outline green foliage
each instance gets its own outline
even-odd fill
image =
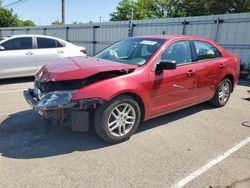
[[[29,26],[36,26],[34,22],[31,20],[26,20],[22,21],[24,20],[19,20],[18,22],[18,26],[21,26],[19,27],[24,26],[22,27]]]
[[[64,24],[58,20],[55,21],[50,24],[53,25],[59,26]]]
[[[11,10],[5,9],[1,7],[0,8],[0,27],[8,27],[25,26],[35,26],[35,23],[33,21],[29,20],[24,20],[26,21],[21,20],[16,16],[18,15],[13,14],[13,11]]]
[[[118,21],[127,20],[131,19],[132,11],[132,10],[137,13],[137,7],[135,2],[131,0],[122,0],[117,7],[115,12],[114,12],[110,14],[111,16],[111,21]],[[134,16],[135,19],[138,19],[138,17],[136,13]]]
[[[0,27],[6,27],[17,26],[18,22],[18,17],[15,15],[13,15],[12,10],[8,10],[1,7],[0,8]]]
[[[136,0],[138,1],[132,0],[121,0],[117,7],[115,12],[111,13],[111,21],[117,21],[130,20],[132,13],[132,9],[134,13],[133,19],[139,20],[140,19],[147,19],[162,18],[172,17],[195,16],[209,15],[220,14],[233,13],[250,12],[250,0],[190,0]]]

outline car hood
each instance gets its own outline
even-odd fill
[[[69,57],[67,58],[59,59],[54,61],[49,64],[44,66],[37,72],[35,76],[37,81],[41,82],[56,81],[70,80],[83,79],[99,73],[105,72],[120,71],[124,71],[134,69],[138,66],[134,65],[130,65],[111,61],[96,58],[92,57]]]

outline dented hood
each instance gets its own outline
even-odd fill
[[[93,75],[101,72],[105,72],[121,70],[121,71],[134,69],[138,66],[134,65],[130,65],[116,62],[99,59],[92,57],[68,57],[70,58],[59,59],[49,64],[44,66],[37,72],[35,76],[38,81],[42,82],[55,81],[72,80],[79,79],[83,79]]]

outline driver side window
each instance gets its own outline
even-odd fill
[[[23,50],[30,49],[34,48],[32,46],[32,38],[30,37],[22,37],[20,38],[15,38],[7,41],[2,44],[2,45],[5,49],[6,50]]]
[[[161,56],[161,60],[172,60],[176,61],[176,65],[186,64],[192,62],[191,51],[190,46],[188,41],[179,41],[172,44],[165,50]]]

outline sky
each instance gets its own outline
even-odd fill
[[[116,7],[121,0],[65,0],[65,20],[66,24],[70,24],[75,21],[85,23],[91,21],[96,22],[100,22],[100,16],[102,21],[109,21],[110,17],[109,14],[114,11],[115,11]],[[20,19],[25,20],[30,19],[36,23],[36,25],[50,25],[54,21],[58,19],[61,20],[61,0],[24,0],[23,2],[15,4],[11,6],[5,7],[13,10],[15,14],[17,14]],[[3,0],[2,7],[13,2],[18,0]]]

